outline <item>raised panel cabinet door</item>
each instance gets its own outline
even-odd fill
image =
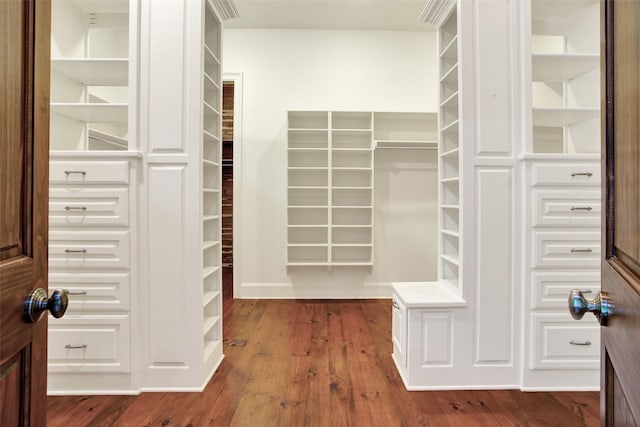
[[[640,217],[639,213],[640,193],[640,93],[639,89],[640,33],[640,2],[604,0],[602,4],[601,14],[603,105],[603,164],[603,206],[605,220],[603,224],[602,290],[610,299],[613,305],[613,313],[606,325],[601,328],[601,425],[606,426],[637,426],[640,421]]]
[[[26,426],[38,427],[46,425],[46,361],[47,327],[46,316],[36,323],[26,323],[23,313],[24,301],[31,290],[38,287],[47,290],[47,244],[49,133],[49,75],[50,5],[48,0],[1,0],[0,6],[0,423],[3,427]]]

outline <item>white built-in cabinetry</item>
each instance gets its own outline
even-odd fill
[[[222,360],[221,217],[221,55],[222,21],[238,14],[231,2],[150,2],[102,0],[53,0],[52,9],[51,143],[49,268],[50,288],[69,289],[69,310],[62,319],[49,319],[49,394],[129,394],[147,390],[201,390]]]
[[[524,225],[525,257],[524,269],[525,293],[525,360],[523,386],[531,389],[555,387],[598,387],[600,360],[600,327],[593,316],[586,316],[579,322],[570,317],[567,306],[568,293],[573,289],[581,289],[587,298],[594,298],[600,290],[600,226],[601,210],[600,187],[600,70],[599,41],[600,4],[596,1],[566,1],[530,0],[525,21],[531,25],[531,34],[524,54],[530,56],[530,68],[525,69],[529,79],[527,85],[530,130],[524,155],[524,176],[522,190],[526,221]]]
[[[373,256],[374,200],[374,152],[378,149],[398,148],[403,149],[437,149],[436,115],[432,113],[341,112],[318,111],[289,111],[288,116],[288,159],[287,254],[288,266],[372,266],[374,262]]]

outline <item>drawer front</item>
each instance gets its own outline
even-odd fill
[[[600,190],[595,190],[587,189],[579,191],[571,190],[541,190],[533,189],[533,210],[532,225],[535,227],[554,226],[571,227],[600,227],[601,205]]]
[[[125,161],[50,161],[50,184],[102,184],[106,183],[117,184],[129,184],[129,163]]]
[[[61,288],[69,290],[69,300],[68,313],[88,311],[125,311],[130,309],[130,285],[129,273],[79,273],[75,274],[67,273],[49,272],[49,289]]]
[[[532,268],[556,267],[577,268],[581,267],[598,268],[600,264],[600,240],[601,236],[599,232],[562,233],[556,232],[533,232],[533,253]]]
[[[86,316],[67,316],[61,319],[49,318],[48,337],[48,366],[49,372],[76,372],[89,373],[112,372],[129,373],[130,369],[129,322],[128,316],[111,316],[102,318]]]
[[[600,176],[600,166],[596,163],[556,163],[552,164],[532,164],[532,186],[560,185],[567,186],[600,186],[601,177]]]
[[[128,226],[129,222],[129,192],[128,188],[93,188],[89,186],[76,187],[65,186],[50,188],[49,207],[49,220],[51,225],[68,226],[98,225],[121,226]]]
[[[532,272],[531,283],[530,305],[532,309],[557,309],[564,310],[568,308],[568,297],[571,290],[576,289],[582,290],[586,298],[590,299],[596,296],[600,290],[600,273],[596,271],[592,272]]]
[[[532,336],[531,369],[592,369],[596,370],[600,368],[600,326],[592,315],[588,314],[584,319],[577,321],[571,318],[569,314],[560,314],[532,313],[532,325],[533,331]]]
[[[123,231],[88,232],[83,231],[49,231],[49,266],[53,268],[111,268],[128,269],[130,264],[129,259],[129,231]]]

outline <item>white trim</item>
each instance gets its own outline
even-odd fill
[[[223,72],[222,78],[223,86],[225,81],[233,82],[234,86],[234,102],[233,111],[234,115],[233,142],[233,184],[232,219],[233,223],[232,228],[232,252],[233,280],[233,288],[235,298],[237,291],[241,285],[243,276],[242,263],[243,258],[242,255],[242,196],[243,192],[242,171],[241,167],[242,163],[243,127],[243,74],[236,72]]]
[[[209,2],[217,11],[222,21],[237,18],[240,16],[237,8],[233,0],[209,0]]]
[[[455,0],[429,0],[425,6],[418,19],[423,22],[430,23],[438,27],[442,25],[458,2]]]

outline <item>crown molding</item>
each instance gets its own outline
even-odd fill
[[[456,5],[458,0],[429,0],[426,5],[421,14],[418,20],[440,27],[444,22]]]
[[[236,18],[240,16],[237,8],[233,0],[209,0],[210,2],[215,8],[218,12],[221,20],[224,21]]]

